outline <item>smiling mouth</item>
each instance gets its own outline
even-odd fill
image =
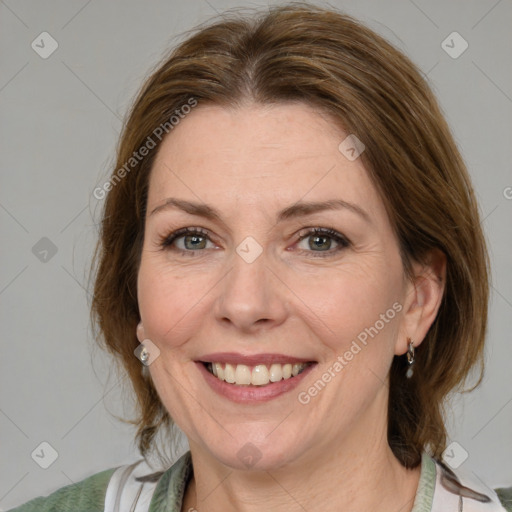
[[[291,379],[302,373],[305,369],[314,364],[314,362],[298,363],[290,363],[282,364],[276,363],[269,365],[262,364],[251,366],[240,364],[235,365],[227,363],[202,362],[206,369],[219,380],[235,385],[242,386],[263,386],[283,380]]]

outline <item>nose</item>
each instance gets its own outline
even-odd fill
[[[284,322],[287,312],[286,287],[269,266],[264,251],[257,259],[249,263],[236,253],[234,254],[232,267],[220,284],[219,293],[214,307],[217,320],[229,327],[248,333],[254,333],[277,326]]]

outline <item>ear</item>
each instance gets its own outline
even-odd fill
[[[137,339],[142,343],[146,338],[144,328],[141,320],[137,326],[136,332],[137,336]]]
[[[446,255],[438,248],[430,250],[425,263],[413,263],[414,279],[408,280],[405,288],[404,311],[400,328],[400,332],[395,345],[395,355],[402,355],[407,351],[408,345],[407,338],[411,338],[415,348],[422,342],[436,317],[444,294],[446,278]]]

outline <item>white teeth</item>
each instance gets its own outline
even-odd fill
[[[229,383],[235,383],[235,370],[233,366],[229,364],[226,364],[224,370],[224,380]],[[217,364],[219,363],[214,363]]]
[[[283,373],[283,379],[287,379],[291,377],[292,373],[292,365],[290,364],[285,364],[282,369]]]
[[[265,365],[259,365],[254,367],[252,371],[251,382],[252,385],[265,385],[269,383],[269,371]]]
[[[241,385],[246,385],[251,384],[251,371],[249,367],[245,365],[238,365],[236,366],[235,375],[235,380],[236,384]]]
[[[223,369],[221,364],[220,363],[216,363],[212,365],[213,369],[214,375],[218,377],[219,379],[224,380],[224,369]]]
[[[273,363],[269,368],[262,364],[251,367],[242,364],[236,365],[217,363],[211,363],[208,367],[211,373],[221,380],[232,384],[241,385],[263,386],[273,382],[278,382],[283,379],[286,380],[300,374],[310,363],[280,364]]]
[[[272,364],[270,368],[270,375],[269,377],[271,382],[277,382],[283,379],[283,374],[282,365],[278,364]]]

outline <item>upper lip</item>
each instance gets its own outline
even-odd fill
[[[311,359],[301,358],[284,354],[270,353],[265,353],[250,355],[245,355],[233,352],[221,352],[204,355],[197,360],[206,363],[225,363],[235,365],[240,364],[250,366],[254,366],[260,364],[274,364],[301,363],[316,362]]]

